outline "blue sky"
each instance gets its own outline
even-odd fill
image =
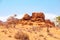
[[[60,0],[0,0],[0,20],[4,20],[3,21],[7,19],[7,17],[11,15],[16,14],[18,15],[18,18],[21,18],[23,14],[27,13],[31,15],[33,11],[34,12],[45,12],[43,13],[47,16],[45,17],[51,19],[54,17],[60,15]]]

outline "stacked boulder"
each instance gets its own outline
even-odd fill
[[[45,20],[45,16],[43,12],[33,12],[32,15],[33,16],[31,16],[27,14],[26,13],[22,19],[23,20],[23,24],[29,24],[27,23],[32,24],[31,22],[41,22],[39,23],[43,22],[47,25],[48,24],[54,26],[55,26],[54,22],[52,22],[49,20]]]
[[[29,16],[31,15],[25,14],[23,18],[21,19],[26,20],[30,20],[31,17]]]
[[[45,21],[45,15],[41,12],[33,12],[32,15],[33,16],[31,16],[27,14],[24,15],[23,20],[27,20],[38,21]]]
[[[41,12],[34,12],[33,11],[31,20],[34,21],[45,21],[45,15]]]

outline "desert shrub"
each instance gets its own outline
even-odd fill
[[[5,25],[10,26],[11,25],[12,27],[12,24],[14,28],[16,25],[16,23],[17,25],[19,21],[20,20],[14,17],[9,17],[6,22]]]
[[[11,38],[12,36],[11,35],[7,36]]]
[[[10,24],[17,24],[19,20],[16,18],[12,17],[8,19],[7,18],[7,22]]]
[[[22,32],[17,32],[14,37],[15,39],[24,40],[29,40],[29,36],[26,34]]]
[[[56,20],[56,26],[60,27],[60,16],[57,16],[55,20]]]

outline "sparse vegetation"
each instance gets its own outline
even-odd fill
[[[57,16],[56,19],[56,23],[59,28],[60,26],[60,16]]]

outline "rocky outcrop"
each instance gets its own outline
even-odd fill
[[[45,15],[41,12],[34,12],[33,11],[32,16],[30,16],[27,14],[25,14],[23,18],[21,19],[26,20],[38,21],[45,21]]]
[[[45,17],[44,13],[42,12],[33,12],[32,14],[32,18],[40,18],[44,19]]]
[[[35,21],[36,23],[36,21],[40,23],[43,22],[47,25],[49,26],[50,26],[50,25],[55,26],[54,22],[49,21],[51,20],[47,20],[46,21],[45,16],[43,12],[33,12],[31,16],[27,14],[26,13],[20,22],[21,22],[21,23],[26,25],[27,24],[33,24]],[[37,24],[38,24],[39,23],[37,23]],[[33,22],[33,23],[32,23],[32,22]],[[49,24],[49,25],[48,25],[48,24]]]
[[[30,20],[31,17],[29,16],[31,15],[25,14],[23,18],[21,19],[26,20]]]
[[[43,12],[33,12],[31,16],[30,15],[26,14],[23,17],[22,19],[15,18],[16,15],[14,15],[14,17],[13,16],[9,17],[6,22],[2,23],[2,21],[0,21],[1,26],[2,24],[6,26],[8,26],[12,24],[14,25],[16,25],[16,24],[22,24],[22,25],[35,25],[36,24],[36,25],[40,25],[40,26],[43,25],[43,23],[46,23],[44,25],[48,25],[48,26],[55,26],[55,24],[49,20],[47,20],[45,19],[45,16]],[[43,22],[43,23],[42,22]]]
[[[45,20],[45,15],[41,12],[34,12],[33,11],[31,20],[34,21],[41,21],[41,22]]]

